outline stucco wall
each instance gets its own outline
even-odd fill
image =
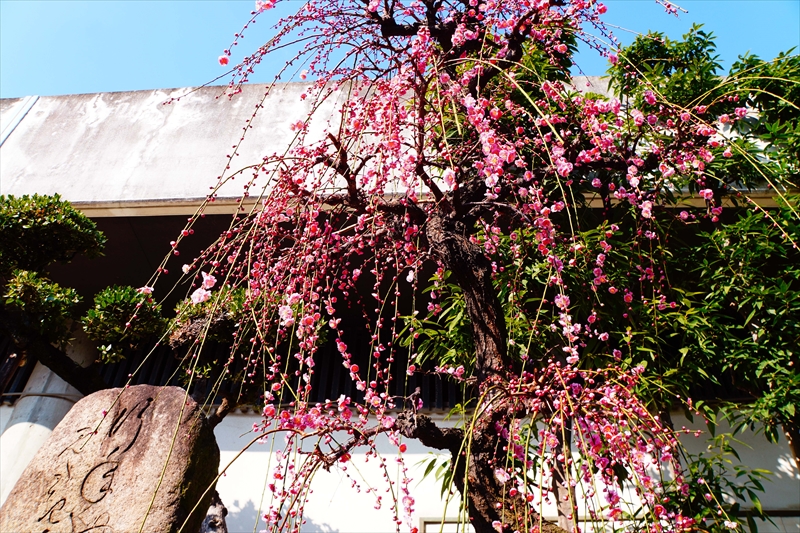
[[[11,417],[13,411],[13,407],[5,405],[0,405],[0,436],[5,429],[8,422]]]
[[[314,477],[312,485],[314,492],[306,508],[307,523],[302,532],[380,533],[396,531],[390,508],[391,500],[385,492],[387,485],[374,458],[367,461],[362,453],[354,455],[347,471],[362,483],[361,493],[349,487],[351,483],[341,471],[320,472]],[[229,511],[228,523],[231,533],[253,531],[257,519],[268,506],[269,495],[265,487],[274,460],[268,444],[254,444],[228,470],[218,483],[218,490]],[[762,500],[765,509],[787,511],[800,515],[800,480],[787,445],[783,440],[777,445],[768,444],[763,437],[749,432],[738,436],[745,444],[736,446],[744,464],[754,468],[763,468],[774,472],[772,480],[765,484],[766,492]],[[414,523],[419,529],[423,519],[429,522],[428,531],[439,531],[438,518],[455,519],[458,515],[458,500],[454,499],[446,510],[440,495],[441,484],[432,477],[422,480],[424,466],[419,463],[431,457],[430,450],[413,441],[407,441],[408,449],[403,455],[413,480],[411,484],[415,505]],[[252,427],[260,418],[253,415],[231,414],[217,427],[216,432],[221,451],[221,465],[226,466],[253,437]],[[765,523],[759,527],[760,533],[800,533],[800,516],[775,518],[776,525]],[[385,440],[380,440],[377,448],[387,459],[387,467],[393,480],[398,480],[397,448]],[[697,438],[690,436],[683,439],[688,452],[697,453],[706,449],[707,434]],[[384,496],[383,509],[374,509],[374,498],[363,493],[366,486],[373,486]],[[677,415],[673,418],[677,428],[683,426],[700,429],[700,425]],[[554,515],[554,509],[548,509],[546,514]],[[256,530],[265,526],[261,521]],[[275,448],[283,447],[280,441]]]
[[[214,87],[40,97],[0,147],[0,194],[60,194],[66,199],[77,204],[119,202],[146,202],[202,198],[226,170],[227,158],[249,124],[247,139],[226,174],[257,162],[274,153],[283,154],[295,135],[290,125],[308,116],[312,100],[300,98],[309,86],[294,83],[275,86],[265,99],[265,86],[248,85],[232,99],[226,98],[223,87]],[[319,137],[337,105],[337,95],[332,95],[317,111],[309,127],[310,138]],[[244,183],[253,173],[248,173],[220,189],[220,197],[240,197]],[[4,122],[22,104],[16,98],[0,101]],[[248,122],[259,104],[264,106],[252,122]],[[170,99],[179,97],[179,101],[165,105]]]

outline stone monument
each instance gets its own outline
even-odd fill
[[[80,400],[62,420],[25,470],[0,511],[0,532],[75,533],[198,532],[209,505],[219,465],[219,451],[213,433],[197,403],[181,388],[142,385],[101,391]]]

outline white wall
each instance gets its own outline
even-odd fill
[[[770,444],[763,435],[748,430],[735,436],[744,444],[731,443],[741,458],[741,463],[751,468],[765,469],[772,472],[771,480],[764,483],[765,489],[765,496],[761,498],[764,509],[785,511],[793,510],[800,514],[800,474],[797,470],[791,451],[782,432],[778,444]],[[689,453],[696,454],[707,450],[707,442],[708,434],[699,437],[685,436],[680,440]],[[694,422],[690,422],[683,416],[673,416],[675,428],[679,429],[683,426],[692,429],[705,429],[705,425],[696,418]],[[720,422],[717,433],[730,431],[730,426]]]
[[[382,475],[376,459],[366,461],[363,453],[355,454],[347,465],[347,472],[362,485],[360,493],[351,488],[351,481],[337,468],[329,472],[319,471],[313,479],[313,493],[305,510],[307,522],[302,532],[328,532],[367,533],[394,532],[390,495],[385,492],[388,485]],[[269,505],[269,494],[265,489],[265,482],[272,466],[270,444],[255,444],[238,459],[218,482],[217,489],[229,512],[227,522],[230,533],[252,532],[257,519]],[[430,450],[413,441],[407,441],[408,450],[403,454],[412,480],[410,485],[415,502],[414,526],[419,527],[419,517],[441,517],[443,510],[439,484],[432,476],[421,483],[424,466],[417,464],[431,457]],[[227,416],[215,431],[221,452],[221,468],[228,464],[234,457],[255,435],[252,430],[253,423],[261,419],[253,415],[232,414]],[[392,479],[397,483],[400,478],[400,470],[395,460],[399,450],[385,439],[380,439],[377,450],[387,459],[386,465]],[[364,493],[368,486],[373,486],[383,498],[382,510],[374,509],[375,498]],[[450,504],[447,516],[457,517],[458,499]],[[281,447],[283,437],[279,437],[275,448]],[[262,529],[265,524],[262,520],[254,530]],[[409,527],[402,525],[400,531],[407,531]]]
[[[0,435],[2,434],[12,414],[13,410],[13,406],[4,405],[0,405]]]
[[[384,497],[383,510],[373,509],[374,498],[354,490],[343,473],[334,469],[330,472],[320,471],[313,480],[312,487],[314,491],[305,510],[307,522],[302,532],[380,533],[396,531],[392,518],[390,496],[384,492],[388,486],[374,458],[366,462],[362,453],[353,456],[347,471],[358,479],[366,480],[363,486],[374,486]],[[264,525],[263,521],[256,525],[258,519],[269,506],[269,492],[265,490],[265,482],[272,466],[270,444],[255,444],[240,456],[230,467],[218,483],[218,491],[229,512],[227,519],[230,533],[259,531]],[[769,444],[762,436],[749,432],[738,436],[746,445],[736,446],[743,463],[751,467],[768,469],[774,473],[772,481],[765,483],[766,493],[762,499],[764,509],[800,512],[800,478],[785,440],[776,445]],[[416,504],[413,524],[423,532],[422,522],[428,522],[427,531],[439,531],[438,522],[443,516],[451,521],[458,516],[458,498],[453,500],[446,511],[440,495],[440,484],[432,476],[422,481],[424,466],[418,463],[431,457],[430,450],[413,441],[406,441],[408,448],[403,455],[413,481],[410,485]],[[252,430],[253,424],[260,421],[260,416],[231,413],[215,430],[221,453],[221,468],[228,464],[255,435]],[[775,517],[775,525],[764,523],[759,528],[759,533],[800,533],[800,517]],[[384,439],[378,443],[379,452],[387,458],[387,468],[395,481],[400,477],[396,462],[397,448]],[[706,435],[696,438],[690,436],[683,439],[689,452],[697,453],[706,448]],[[700,428],[681,416],[674,416],[676,427]],[[448,526],[444,531],[455,531],[454,526]],[[550,509],[545,515],[555,514]],[[399,530],[407,531],[404,524]],[[275,448],[282,447],[282,440]]]

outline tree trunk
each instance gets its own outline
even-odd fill
[[[491,263],[478,245],[470,241],[462,225],[445,219],[440,215],[432,215],[428,218],[426,235],[432,251],[452,274],[454,280],[461,289],[465,299],[466,310],[470,320],[476,355],[476,376],[480,384],[485,387],[496,381],[504,379],[507,364],[506,357],[507,334],[503,309],[493,288]]]
[[[495,476],[495,469],[504,466],[505,462],[503,448],[507,443],[489,426],[495,423],[489,416],[485,416],[479,423],[471,443],[468,465],[465,469],[463,456],[456,466],[453,479],[456,486],[466,500],[470,521],[476,533],[525,532],[537,527],[543,533],[566,533],[564,528],[544,520],[541,515],[532,509],[521,491],[512,497],[508,491],[515,485],[513,479],[503,484]]]
[[[471,524],[477,533],[523,532],[539,526],[541,533],[566,533],[564,529],[545,521],[529,505],[521,491],[512,496],[509,491],[515,484],[512,479],[504,483],[497,478],[495,470],[505,467],[508,442],[498,434],[498,427],[507,429],[511,420],[509,408],[500,398],[501,391],[492,392],[492,388],[503,384],[511,367],[507,354],[507,334],[503,309],[493,287],[491,263],[477,244],[471,242],[463,225],[434,213],[427,220],[426,235],[431,251],[452,274],[452,278],[463,292],[466,310],[470,320],[476,359],[475,375],[484,404],[478,406],[480,414],[472,435],[465,435],[463,450],[450,448],[452,456],[453,482],[465,500]]]
[[[228,530],[225,518],[228,512],[227,509],[221,500],[217,491],[214,490],[208,512],[202,523],[199,533],[228,533]]]

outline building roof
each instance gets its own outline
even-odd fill
[[[0,195],[58,194],[82,209],[90,208],[95,216],[106,216],[191,213],[225,170],[228,158],[249,123],[253,125],[231,168],[240,160],[243,167],[273,153],[283,153],[294,135],[289,125],[308,116],[311,102],[300,98],[309,85],[290,83],[275,86],[265,99],[265,85],[245,85],[240,94],[228,99],[225,87],[213,87],[21,98],[0,100],[3,134],[0,149]],[[312,136],[319,135],[336,107],[331,98],[316,113],[310,128]],[[223,185],[218,194],[220,198],[234,198],[241,194],[243,182],[241,178]],[[264,107],[250,123],[253,113],[262,101]]]
[[[58,194],[91,216],[125,216],[191,214],[224,171],[233,146],[238,143],[246,125],[252,126],[228,173],[261,160],[264,156],[284,152],[294,135],[290,125],[310,115],[311,99],[301,99],[310,84],[290,83],[273,86],[265,99],[266,85],[246,84],[232,99],[226,96],[227,87],[213,86],[208,87],[5,99],[0,100],[1,135],[0,140],[0,195]],[[319,137],[334,114],[339,94],[316,111],[309,129],[311,138]],[[242,191],[243,177],[223,185],[219,192],[220,204],[230,204]],[[605,80],[581,77],[574,80],[579,90],[603,93],[607,92]],[[250,124],[253,113],[262,101],[264,107]],[[218,210],[230,211],[230,207],[220,206]]]

